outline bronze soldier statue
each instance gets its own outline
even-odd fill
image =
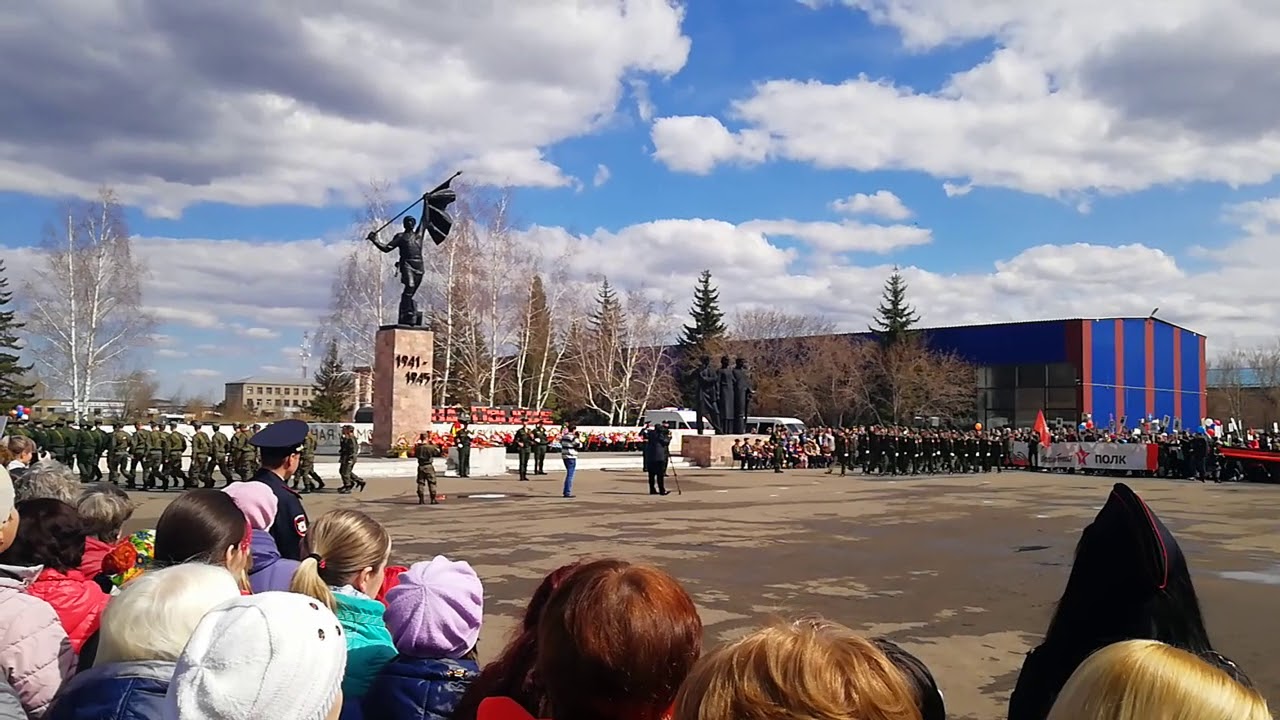
[[[448,206],[456,200],[456,193],[448,186],[460,173],[456,174],[430,192],[424,193],[420,199],[399,214],[404,214],[420,201],[423,205],[420,220],[407,215],[402,221],[403,231],[395,234],[389,243],[381,243],[377,237],[382,228],[369,233],[366,238],[385,254],[398,249],[397,268],[403,288],[399,306],[398,325],[417,327],[423,326],[423,315],[417,308],[414,297],[420,286],[425,273],[423,235],[429,232],[435,245],[443,243],[452,227],[453,222],[447,211]]]

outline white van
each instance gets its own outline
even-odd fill
[[[697,412],[692,409],[668,407],[664,408],[647,410],[644,416],[644,422],[653,424],[666,423],[674,431],[696,431],[696,424]],[[704,416],[704,434],[715,434],[714,428],[710,420]]]
[[[752,434],[767,435],[772,433],[776,426],[780,426],[784,430],[791,433],[800,433],[805,431],[806,427],[804,423],[798,419],[789,417],[763,416],[765,417],[747,417],[746,432]]]

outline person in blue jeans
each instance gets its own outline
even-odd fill
[[[577,434],[575,425],[570,424],[565,426],[564,431],[559,440],[563,460],[566,470],[566,475],[563,488],[563,497],[568,498],[574,497],[572,490],[576,466],[577,454],[581,444]]]

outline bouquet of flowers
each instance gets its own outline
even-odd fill
[[[104,557],[102,564],[102,572],[108,576],[115,587],[122,586],[142,573],[150,564],[154,556],[155,530],[142,530],[134,533],[120,543]]]

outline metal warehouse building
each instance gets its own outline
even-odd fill
[[[1155,318],[1111,318],[1103,319],[1074,319],[921,329],[932,348],[953,352],[979,367],[977,418],[989,427],[1030,427],[1042,408],[1051,424],[1056,419],[1075,424],[1089,413],[1097,426],[1106,427],[1112,422],[1132,428],[1146,417],[1178,419],[1185,426],[1195,427],[1207,412],[1206,377],[1206,336]]]

